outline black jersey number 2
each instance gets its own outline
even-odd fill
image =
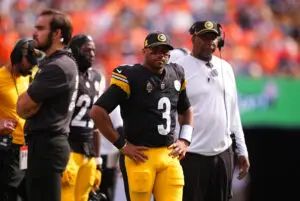
[[[170,131],[171,127],[171,119],[170,115],[171,109],[171,104],[169,98],[165,97],[162,97],[158,102],[158,109],[160,110],[164,110],[164,112],[162,114],[162,118],[166,120],[166,124],[165,125],[161,124],[157,126],[159,134],[163,135],[167,135]]]
[[[90,96],[86,95],[88,94],[82,94],[78,99],[76,105],[76,107],[79,107],[80,109],[76,116],[75,116],[71,122],[71,126],[81,127],[85,127],[92,128],[94,127],[94,123],[92,119],[90,118],[87,119],[89,120],[83,120],[83,117],[85,117],[87,113],[89,108],[90,108],[92,103],[91,100]],[[93,102],[94,102],[97,100],[98,96],[95,96]]]

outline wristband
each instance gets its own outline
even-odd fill
[[[97,165],[102,165],[103,164],[103,160],[102,157],[97,157],[95,158],[96,162]]]
[[[192,139],[193,127],[190,125],[184,124],[186,125],[182,125],[181,130],[179,136],[179,138],[183,139],[189,142],[190,143]]]
[[[116,143],[113,143],[114,146],[120,150],[121,149],[126,145],[126,142],[124,138],[120,136],[115,142]]]

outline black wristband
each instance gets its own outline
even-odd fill
[[[115,141],[117,142],[113,143],[114,146],[119,149],[122,149],[126,143],[125,139],[123,139],[125,138],[121,136]]]

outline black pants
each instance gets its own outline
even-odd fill
[[[107,201],[112,201],[114,200],[114,196],[116,183],[116,173],[117,175],[116,167],[108,167],[107,165],[108,159],[108,155],[102,155],[101,157],[103,158],[102,173],[102,178],[100,188],[99,188],[101,193],[105,194],[107,197]]]
[[[27,190],[29,197],[30,201],[60,201],[61,199],[61,173],[57,172],[48,172],[45,174],[39,174],[32,177],[27,178]]]
[[[233,152],[231,148],[215,156],[205,156],[193,153],[187,153],[184,159],[181,160],[181,164],[183,168],[185,180],[185,184],[183,192],[183,201],[228,201],[232,197],[231,193],[232,181],[234,166],[233,162],[234,156]]]
[[[19,195],[21,197],[23,201],[27,201],[25,183],[24,179],[25,173],[25,171],[24,170],[20,170],[19,165],[19,150],[21,145],[13,144],[12,144],[10,148],[7,150],[0,149],[0,200],[3,201],[17,201]]]
[[[70,150],[69,144],[66,136],[63,135],[53,136],[45,134],[41,134],[37,135],[29,135],[28,142],[28,167],[26,176],[27,182],[27,187],[28,197],[30,201],[60,201],[61,197],[61,177],[62,173],[65,169],[68,161],[69,160]]]

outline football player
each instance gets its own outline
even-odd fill
[[[120,167],[123,175],[127,200],[134,201],[149,201],[153,192],[156,201],[181,201],[184,182],[183,173],[179,160],[184,157],[188,146],[191,140],[193,119],[193,115],[188,98],[186,94],[186,82],[183,68],[175,63],[167,64],[170,52],[173,49],[167,36],[161,32],[152,32],[145,38],[143,51],[144,57],[143,64],[125,65],[117,67],[113,72],[110,86],[102,96],[97,100],[90,113],[97,127],[104,136],[122,152],[120,159]],[[108,115],[119,104],[121,108],[121,114],[123,118],[124,135],[120,136],[113,128],[111,121]],[[182,117],[182,125],[178,140],[174,140],[174,133],[177,111]]]
[[[99,97],[100,89],[101,75],[96,70],[91,67],[95,57],[95,44],[91,36],[79,34],[74,36],[71,40],[69,45],[78,66],[79,72],[79,80],[78,93],[76,101],[74,113],[70,125],[69,143],[71,148],[71,152],[69,161],[65,171],[64,171],[62,179],[62,201],[88,201],[89,194],[93,187],[97,188],[100,184],[101,174],[100,170],[96,170],[97,164],[100,168],[101,160],[99,153],[100,139],[99,131],[94,129],[94,123],[88,113],[95,101]]]

